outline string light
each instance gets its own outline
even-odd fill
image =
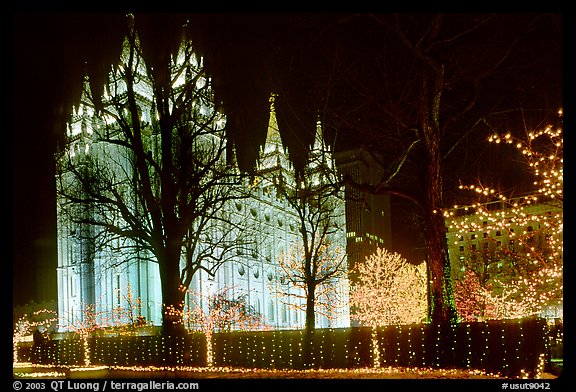
[[[357,283],[351,288],[350,297],[350,308],[356,309],[353,315],[362,325],[370,326],[398,325],[403,324],[418,323],[425,319],[427,313],[426,266],[425,262],[415,265],[409,263],[400,254],[378,247],[375,253],[366,257],[365,263],[359,263],[354,266],[353,272],[357,277]]]
[[[467,357],[462,369],[487,372],[496,368],[507,377],[525,376],[523,372],[516,371],[524,364],[523,370],[531,375],[543,375],[545,361],[547,323],[532,319],[503,321],[495,323],[453,324],[449,331],[453,336],[442,339],[442,331],[438,325],[389,326],[361,329],[356,332],[357,339],[351,340],[351,329],[333,329],[319,330],[316,362],[322,369],[347,368],[352,364],[354,371],[363,372],[369,364],[375,369],[386,369],[384,363],[392,363],[394,369],[419,369],[426,375],[426,350],[430,349],[430,341],[433,351],[433,363],[427,366],[437,369],[442,363],[439,353],[453,350],[453,359]],[[220,371],[225,368],[234,373],[239,368],[249,368],[253,371],[290,370],[294,363],[289,361],[278,361],[278,353],[285,350],[287,340],[297,338],[301,342],[303,337],[301,329],[281,331],[241,331],[216,333],[219,344],[226,342],[227,350],[218,353],[212,366],[195,366],[185,365],[202,358],[202,353],[197,350],[199,341],[163,336],[134,337],[123,336],[100,338],[100,343],[94,353],[93,361],[97,365],[87,366],[82,357],[74,354],[83,352],[82,342],[78,340],[60,340],[57,346],[59,354],[54,365],[38,365],[26,363],[14,363],[14,369],[30,368],[60,371],[65,368],[77,371],[123,369],[138,371],[155,371],[159,369],[204,369],[199,371]],[[176,342],[176,350],[165,352],[175,359],[176,366],[145,366],[137,363],[142,347],[147,347],[148,357],[142,357],[142,363],[158,362],[157,352],[162,352],[168,341]],[[335,354],[342,347],[353,362],[342,362]],[[512,340],[507,338],[505,330],[514,330],[519,338]],[[506,345],[505,353],[509,350],[517,356],[515,361],[511,355],[502,354],[501,348]],[[420,330],[421,340],[416,341],[411,337]],[[384,342],[389,343],[394,350],[383,350]],[[525,325],[530,325],[530,335],[526,336]],[[162,347],[159,351],[149,350],[155,345]],[[456,337],[466,334],[465,343]],[[408,345],[399,343],[409,336]],[[299,344],[297,354],[301,354],[303,347]],[[403,349],[415,354],[405,356]],[[521,353],[534,352],[530,355],[520,357]],[[81,365],[67,365],[68,360]],[[101,353],[113,353],[115,356],[106,356]],[[510,342],[517,342],[516,347],[510,346]],[[230,341],[231,334],[236,337]]]
[[[563,146],[562,127],[548,126],[528,133],[524,139],[516,138],[509,132],[490,135],[489,142],[510,144],[521,152],[535,179],[533,183],[535,189],[525,196],[512,198],[492,188],[482,185],[460,185],[460,189],[474,192],[481,200],[467,206],[456,206],[443,212],[450,232],[454,234],[454,245],[460,246],[460,255],[469,271],[457,278],[455,294],[458,312],[463,320],[517,318],[540,313],[548,307],[561,303],[563,288],[563,213],[562,209],[563,169]],[[472,238],[477,233],[484,233],[482,239]],[[559,109],[560,123],[562,114]]]
[[[40,309],[40,310],[33,312],[30,316],[26,314],[21,317],[16,323],[13,332],[13,363],[19,363],[18,351],[19,345],[25,336],[31,334],[33,330],[42,327],[47,329],[49,326],[57,321],[56,312],[45,309]]]

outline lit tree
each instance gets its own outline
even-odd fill
[[[52,325],[57,322],[57,317],[56,312],[44,309],[36,311],[30,315],[25,314],[15,323],[13,331],[13,363],[18,363],[18,347],[24,336],[30,335],[35,329],[42,328],[48,329]]]
[[[213,334],[220,331],[243,330],[252,330],[266,328],[262,320],[262,315],[258,313],[245,302],[243,295],[236,298],[231,298],[229,294],[234,292],[231,287],[225,287],[214,293],[210,292],[197,294],[192,292],[188,289],[181,289],[188,294],[189,303],[181,306],[181,310],[173,310],[182,312],[181,317],[187,330],[201,330],[206,336],[207,362],[208,366],[213,366]]]
[[[67,329],[77,333],[80,338],[83,347],[84,365],[89,366],[91,362],[88,339],[94,332],[106,330],[114,334],[118,334],[133,333],[136,328],[146,325],[146,321],[141,315],[141,301],[140,297],[135,297],[130,285],[128,285],[126,294],[122,295],[121,291],[117,290],[118,297],[123,297],[126,306],[119,306],[111,308],[100,306],[99,302],[91,304],[83,304],[80,314],[72,314],[61,316],[61,322],[64,322]]]
[[[469,284],[459,284],[460,291],[465,288],[467,292],[460,293],[459,297],[484,297],[499,302],[487,316],[493,318],[519,317],[539,313],[547,306],[558,304],[562,297],[563,225],[563,149],[562,126],[550,126],[535,132],[528,132],[525,138],[516,138],[508,131],[502,135],[494,134],[489,137],[488,142],[512,144],[520,151],[534,177],[534,190],[521,197],[507,196],[493,188],[480,185],[461,186],[460,188],[474,192],[479,200],[471,205],[459,206],[445,212],[457,237],[463,238],[470,232],[484,232],[483,250],[469,248],[465,267],[479,278],[479,285],[472,292]],[[469,279],[470,272],[466,272],[465,281]],[[461,308],[460,312],[468,313],[469,310]]]
[[[94,304],[85,304],[81,310],[80,317],[71,314],[70,318],[64,317],[67,323],[67,328],[77,333],[80,338],[82,346],[84,362],[84,366],[90,366],[91,363],[90,352],[88,341],[89,336],[94,332],[108,327],[112,327],[116,325],[117,319],[113,311],[101,310]]]
[[[122,251],[122,263],[134,259],[149,259],[158,263],[163,305],[163,327],[166,334],[184,334],[180,312],[171,311],[183,305],[184,294],[180,287],[188,287],[195,273],[201,269],[213,276],[222,263],[228,261],[238,243],[249,236],[247,228],[241,229],[227,218],[223,208],[229,200],[243,197],[237,172],[227,160],[227,148],[224,116],[215,109],[212,83],[205,72],[202,59],[196,55],[189,39],[187,24],[172,37],[162,22],[162,17],[143,16],[128,18],[128,32],[123,44],[120,61],[99,79],[97,75],[84,84],[84,91],[70,123],[66,147],[58,157],[57,186],[61,210],[70,221],[83,227],[81,234],[90,251],[82,261],[89,266],[95,250],[107,247]]]
[[[147,324],[146,320],[142,315],[142,302],[140,297],[135,297],[134,293],[130,284],[128,284],[126,290],[126,294],[122,295],[121,289],[117,289],[117,297],[122,299],[125,306],[118,306],[111,311],[112,317],[116,320],[113,329],[120,333],[124,333],[126,332],[130,333],[134,332],[136,328],[142,327]]]
[[[352,316],[358,320],[362,325],[374,327],[388,325],[397,325],[415,323],[420,323],[426,319],[428,305],[427,301],[426,267],[424,262],[417,265],[411,264],[398,253],[389,252],[385,249],[378,247],[375,253],[367,257],[364,263],[357,263],[352,272],[357,278],[357,283],[353,287],[350,293],[350,306],[352,310]]]
[[[314,306],[314,312],[332,320],[344,308],[345,304],[342,297],[340,281],[346,272],[343,268],[345,267],[344,261],[346,256],[344,250],[339,247],[335,247],[326,241],[322,242],[316,239],[316,243],[320,244],[315,252],[313,265],[316,271],[313,302]],[[275,280],[270,282],[271,290],[287,308],[295,309],[306,313],[308,304],[310,286],[307,277],[304,260],[306,260],[305,252],[303,244],[297,244],[280,256]]]

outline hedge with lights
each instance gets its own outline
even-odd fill
[[[548,353],[548,326],[545,319],[537,318],[513,319],[446,325],[417,324],[396,326],[319,329],[314,332],[314,363],[307,365],[316,368],[410,367],[474,369],[507,376],[533,375],[543,370]],[[171,338],[160,336],[134,336],[94,337],[88,339],[90,363],[96,365],[141,366],[177,365],[190,366],[207,366],[206,340],[202,333],[193,333],[185,337]],[[302,357],[303,330],[277,330],[273,331],[240,331],[216,333],[213,338],[213,366],[223,366],[249,368],[297,369],[305,367]],[[58,365],[81,365],[85,363],[84,356],[85,350],[81,339],[64,339],[50,341],[43,350],[34,352],[29,344],[21,343],[18,354],[19,361],[33,360]]]

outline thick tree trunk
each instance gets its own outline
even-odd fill
[[[441,324],[456,321],[457,315],[454,301],[450,263],[447,247],[446,228],[442,211],[443,203],[442,188],[442,159],[439,117],[439,101],[441,93],[442,78],[440,75],[436,81],[432,108],[423,102],[422,132],[426,147],[423,212],[424,224],[424,232],[428,256],[427,264],[429,280],[429,319],[432,323]],[[424,88],[424,97],[426,94],[426,88]]]
[[[435,324],[440,324],[448,322],[455,322],[457,317],[453,294],[450,263],[447,252],[446,239],[446,230],[442,216],[439,212],[435,214],[427,210],[425,218],[425,237],[427,245],[428,255],[428,260],[427,264],[429,280],[429,293],[430,297],[429,306],[429,320]]]
[[[171,365],[177,365],[182,363],[186,354],[186,347],[185,343],[186,335],[185,327],[183,323],[183,309],[185,293],[181,288],[179,263],[180,259],[180,252],[179,248],[172,246],[163,249],[162,258],[159,262],[159,268],[161,283],[162,299],[163,303],[162,310],[162,334],[164,350],[164,363]]]
[[[159,260],[159,267],[163,305],[162,310],[162,331],[165,336],[185,336],[185,331],[182,314],[184,304],[185,292],[181,289],[180,272],[180,250],[173,247],[175,249],[165,248],[163,254],[163,260]]]

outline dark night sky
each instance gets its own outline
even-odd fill
[[[12,252],[14,304],[22,304],[32,299],[40,301],[56,295],[55,270],[56,266],[54,153],[63,133],[63,120],[77,93],[83,64],[100,64],[94,60],[113,61],[116,53],[108,48],[119,45],[124,21],[122,14],[14,14],[12,20],[12,180]],[[203,15],[164,15],[165,25],[171,20],[182,20],[187,17],[194,22],[194,33],[198,39],[200,52],[205,54],[208,68],[214,77],[216,93],[223,102],[238,141],[245,149],[243,160],[248,166],[265,134],[268,117],[268,96],[273,89],[290,98],[291,105],[298,102],[300,106],[285,109],[295,126],[284,134],[285,142],[295,150],[306,145],[312,136],[314,115],[323,103],[318,82],[332,64],[329,49],[337,48],[342,57],[349,59],[363,51],[363,45],[376,45],[370,28],[360,28],[366,21],[349,23],[350,14],[278,15],[207,14]],[[538,86],[520,86],[527,89],[545,89],[549,79],[551,105],[560,103],[559,87],[562,83],[562,57],[557,53],[558,58],[543,59],[538,66],[541,74],[532,79]],[[556,25],[549,32],[551,37],[540,37],[542,42],[525,39],[521,51],[529,52],[534,48],[557,45],[556,39],[562,36],[562,25]],[[338,39],[331,39],[319,50],[322,40],[329,35]],[[49,291],[41,287],[41,281],[48,282]],[[549,20],[562,21],[561,17],[557,15]],[[170,28],[162,32],[170,35]]]

